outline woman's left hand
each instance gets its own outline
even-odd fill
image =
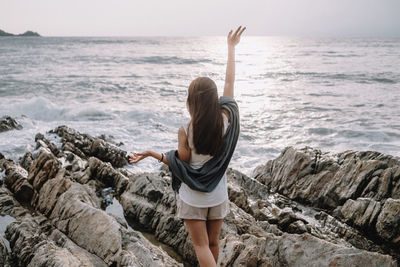
[[[136,163],[149,156],[150,156],[150,151],[143,151],[145,152],[138,153],[134,153],[134,154],[129,156],[129,162],[130,164],[135,163]]]

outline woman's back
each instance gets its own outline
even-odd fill
[[[179,190],[179,195],[182,200],[188,204],[192,206],[199,207],[208,207],[215,206],[220,204],[228,198],[227,187],[226,174],[224,174],[219,183],[213,191],[209,193],[193,190],[183,182]],[[200,168],[205,163],[213,157],[211,155],[197,154],[193,142],[193,128],[191,124],[186,128],[184,127],[188,137],[188,143],[191,150],[191,155],[189,163],[193,168]],[[224,125],[222,134],[225,134],[227,129],[229,125],[228,118],[223,111],[222,114]]]

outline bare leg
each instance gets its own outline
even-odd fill
[[[212,253],[216,263],[218,262],[219,246],[219,241],[220,235],[223,219],[218,219],[214,220],[208,220],[206,223],[207,227],[207,231],[209,243],[209,247]]]
[[[209,247],[209,243],[206,224],[206,220],[199,220],[185,219],[184,221],[187,229],[192,239],[196,254],[198,260],[201,267],[216,267],[216,263]]]

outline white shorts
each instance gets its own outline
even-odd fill
[[[211,220],[222,219],[229,213],[229,199],[227,199],[222,203],[216,206],[210,207],[195,207],[188,204],[179,198],[179,194],[176,194],[177,199],[176,204],[177,202],[177,217],[183,219]]]

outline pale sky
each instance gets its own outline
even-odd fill
[[[36,31],[45,36],[188,36],[225,35],[230,29],[240,25],[247,26],[246,35],[328,36],[393,36],[400,37],[400,0],[240,0],[143,0],[139,1],[135,0],[0,0],[0,29],[13,33],[21,33],[27,30]]]

